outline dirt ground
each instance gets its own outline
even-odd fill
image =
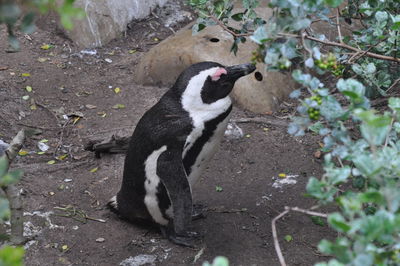
[[[293,138],[286,133],[286,117],[294,107],[284,103],[278,113],[264,117],[275,123],[238,123],[246,136],[238,139],[224,139],[218,152],[194,190],[195,202],[207,206],[206,218],[193,223],[194,229],[204,235],[194,249],[176,246],[163,239],[157,231],[132,225],[120,219],[105,208],[106,201],[120,189],[124,155],[105,155],[97,160],[91,152],[84,151],[83,146],[89,139],[104,139],[113,134],[126,135],[131,133],[142,114],[160,98],[167,88],[143,87],[132,82],[132,75],[139,58],[159,41],[173,33],[161,23],[159,18],[153,16],[145,21],[132,23],[126,35],[99,49],[92,55],[83,53],[54,26],[44,26],[52,17],[39,21],[39,30],[28,36],[20,34],[21,52],[6,54],[7,44],[5,29],[0,27],[0,138],[8,143],[21,127],[29,126],[41,129],[42,133],[27,140],[23,148],[29,154],[17,157],[12,167],[24,169],[25,173],[21,185],[25,209],[25,232],[30,240],[26,245],[26,265],[198,265],[219,255],[226,256],[232,265],[278,265],[271,232],[271,220],[288,206],[307,208],[316,203],[304,196],[307,177],[321,175],[321,160],[314,157],[318,147],[318,139],[314,137]],[[278,222],[279,240],[288,265],[311,265],[316,262],[329,259],[319,253],[316,247],[320,239],[334,236],[328,227],[314,224],[308,216],[294,213],[286,216]],[[251,119],[258,116],[235,107],[233,119]],[[50,148],[43,154],[39,154],[38,143],[45,138]],[[52,44],[51,48],[46,50],[41,48],[45,44]],[[282,179],[277,176],[284,172],[288,177]],[[293,238],[290,242],[283,238],[288,235]],[[32,87],[32,92],[27,92],[26,86]],[[117,94],[114,88],[121,88]],[[183,25],[175,25],[175,30]]]

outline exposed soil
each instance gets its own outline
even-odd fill
[[[26,172],[21,183],[26,214],[26,232],[31,240],[26,246],[26,265],[117,265],[132,256],[130,263],[120,265],[142,265],[139,260],[151,262],[146,265],[191,265],[195,259],[195,266],[220,254],[228,257],[232,265],[278,265],[271,232],[271,220],[288,206],[308,208],[314,204],[313,200],[304,197],[307,176],[321,176],[321,160],[313,156],[319,146],[317,137],[294,138],[286,133],[286,127],[253,122],[237,124],[243,129],[245,137],[238,139],[224,139],[218,152],[194,190],[194,200],[207,206],[207,218],[193,222],[194,229],[204,235],[194,249],[176,246],[161,237],[157,231],[130,224],[122,220],[105,208],[105,204],[119,189],[122,175],[123,155],[105,155],[100,159],[95,159],[93,154],[83,150],[83,145],[90,139],[104,139],[113,134],[130,135],[141,115],[157,101],[167,88],[143,87],[132,82],[132,75],[139,58],[155,44],[173,33],[154,16],[145,21],[133,23],[125,36],[97,50],[95,55],[84,54],[54,27],[44,26],[52,17],[43,20],[37,32],[29,36],[19,35],[22,51],[15,53],[6,53],[7,44],[5,28],[1,28],[0,37],[0,139],[9,142],[22,126],[31,126],[42,129],[42,133],[27,140],[23,148],[30,153],[25,156],[20,156],[13,162],[13,168],[22,168]],[[291,213],[278,222],[278,231],[282,250],[289,265],[309,265],[327,259],[320,254],[316,247],[320,239],[334,236],[328,227],[315,225],[307,215]],[[276,118],[286,116],[293,108],[283,103],[281,110],[267,118],[278,123],[286,123],[286,119]],[[295,176],[296,183],[273,187],[280,173]],[[235,108],[233,119],[254,117],[254,114]],[[38,142],[47,138],[50,148],[45,154],[39,155]],[[51,44],[55,46],[47,50],[40,49],[43,44]],[[284,241],[285,234],[294,237],[291,241]],[[97,220],[84,220],[82,213]],[[55,207],[66,207],[72,211],[66,212]],[[25,86],[31,86],[34,90],[28,93]],[[117,87],[121,89],[120,94],[113,91]],[[23,99],[24,94],[31,97],[27,100]],[[51,160],[56,160],[55,164],[47,164]],[[54,159],[65,154],[66,158]],[[84,115],[78,121],[76,115]],[[175,25],[175,30],[182,25]]]

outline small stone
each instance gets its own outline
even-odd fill
[[[111,59],[107,58],[105,59],[104,60],[108,63],[112,63],[113,61]]]
[[[105,239],[101,237],[99,238],[98,239],[97,237],[96,242],[101,243],[105,241]]]

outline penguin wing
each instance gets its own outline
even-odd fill
[[[184,235],[191,221],[192,211],[192,197],[190,185],[188,181],[187,176],[182,163],[182,151],[176,147],[171,149],[168,149],[160,155],[157,164],[157,174],[166,188],[173,208],[174,222],[174,229],[176,234],[180,235]]]

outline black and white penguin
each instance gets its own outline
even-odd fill
[[[232,108],[232,103],[229,95],[237,79],[254,71],[256,66],[249,64],[244,64],[227,67],[214,62],[201,62],[191,66],[181,73],[176,82],[151,109],[146,112],[138,123],[130,141],[125,161],[122,185],[118,194],[111,199],[108,205],[121,216],[133,222],[151,221],[159,225],[162,233],[171,241],[177,244],[190,246],[192,236],[188,230],[192,219],[192,197],[191,188],[199,177],[206,164],[210,161],[216,150],[227,126]]]

